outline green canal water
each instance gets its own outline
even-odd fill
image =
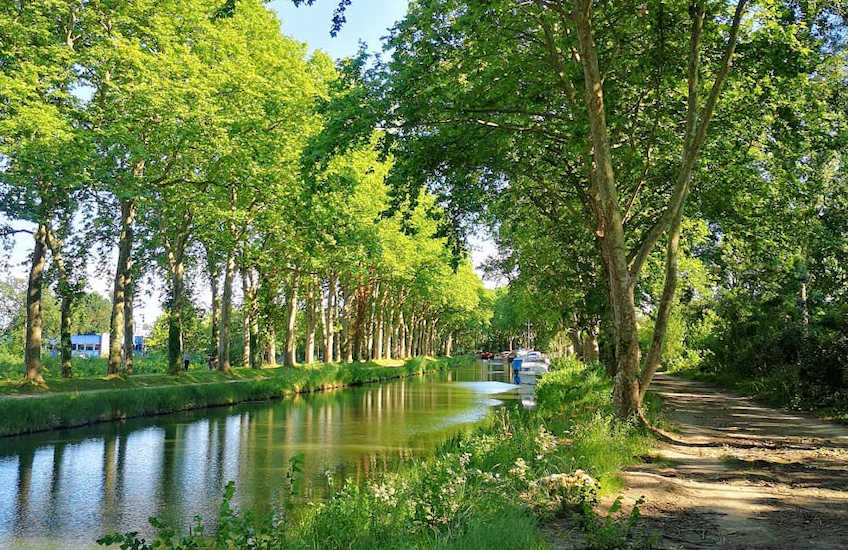
[[[112,531],[151,533],[147,517],[156,516],[172,525],[188,526],[196,515],[211,520],[215,518],[224,486],[231,480],[236,484],[235,506],[265,509],[280,499],[287,485],[286,476],[292,456],[303,455],[302,472],[297,486],[298,498],[306,501],[324,499],[330,490],[328,479],[363,481],[382,472],[396,470],[403,461],[430,454],[439,443],[482,419],[490,408],[502,403],[492,395],[509,388],[502,368],[481,363],[438,375],[400,380],[257,404],[250,404],[18,437],[0,439],[0,548],[25,549],[93,548],[95,538]]]

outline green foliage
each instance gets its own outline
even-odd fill
[[[11,355],[19,355],[23,345],[26,318],[25,299],[26,286],[24,280],[8,278],[0,283],[0,337],[0,349]],[[101,334],[109,331],[109,317],[111,310],[111,302],[96,292],[82,292],[77,299],[71,317],[71,334]],[[60,335],[60,299],[51,291],[45,293],[42,300],[43,332],[45,343],[52,341],[58,342]]]
[[[606,518],[600,518],[595,515],[587,515],[585,520],[586,542],[586,549],[591,550],[647,550],[655,548],[657,536],[637,532],[637,528],[640,517],[639,506],[645,503],[643,498],[638,499],[629,513],[623,512],[620,498],[616,498]]]
[[[208,322],[201,318],[198,310],[190,301],[183,306],[182,317],[182,324],[184,343],[184,352],[200,358],[205,357],[206,352],[209,348],[209,329]],[[167,355],[168,347],[168,336],[169,312],[165,312],[157,318],[145,343],[148,348],[154,352]]]

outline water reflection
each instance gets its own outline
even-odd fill
[[[195,515],[214,518],[224,485],[230,480],[237,482],[236,506],[266,508],[280,499],[290,458],[302,452],[305,459],[298,495],[307,500],[323,498],[329,490],[326,473],[338,480],[349,478],[359,481],[395,467],[404,460],[429,453],[438,443],[482,417],[492,403],[493,383],[506,381],[501,374],[483,364],[433,377],[406,380],[266,403],[232,407],[0,440],[0,546],[15,548],[90,548],[95,537],[112,530],[149,532],[147,518],[153,515],[185,527]]]

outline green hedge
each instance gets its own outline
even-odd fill
[[[9,397],[0,399],[0,436],[6,436],[143,416],[157,415],[207,407],[232,405],[236,403],[280,398],[297,393],[306,393],[403,377],[413,376],[444,369],[468,362],[470,358],[460,358],[441,360],[419,359],[408,360],[403,366],[387,367],[372,363],[350,364],[329,364],[292,368],[263,369],[261,378],[242,380],[236,379],[220,382],[175,384],[164,386],[57,393],[28,397]]]

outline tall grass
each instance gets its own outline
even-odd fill
[[[133,355],[133,369],[135,374],[164,374],[168,372],[168,359],[166,354],[160,353],[150,353],[140,354]],[[72,372],[74,377],[80,377],[103,376],[107,371],[107,359],[100,357],[72,357]],[[22,378],[24,371],[24,362],[20,353],[11,353],[4,347],[0,347],[0,379],[13,380],[18,380]],[[45,379],[55,379],[61,377],[61,364],[59,356],[45,353],[42,356],[42,374]],[[191,357],[190,371],[201,371],[206,370],[205,360],[199,354]]]

